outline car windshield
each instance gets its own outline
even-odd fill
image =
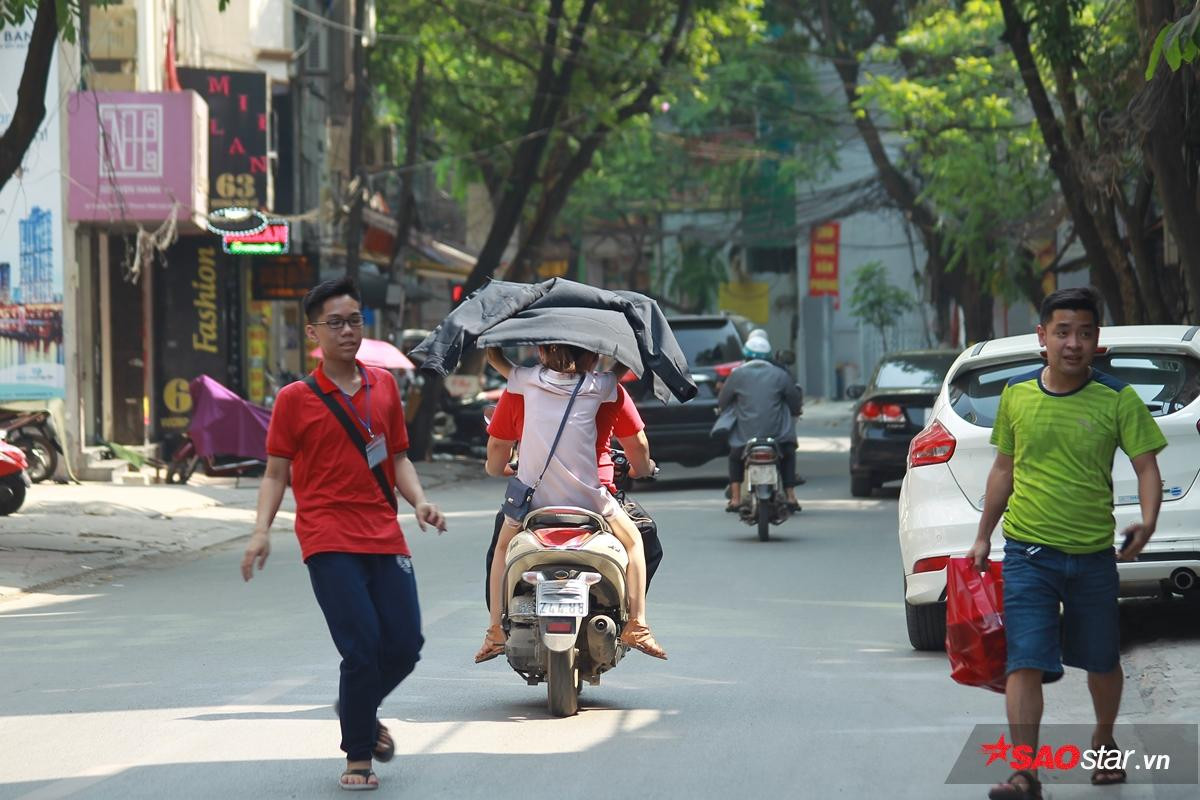
[[[690,366],[695,367],[709,367],[742,359],[742,343],[733,324],[729,321],[720,324],[698,325],[672,324],[672,330]]]
[[[1200,398],[1200,362],[1186,355],[1166,354],[1115,353],[1096,356],[1093,367],[1132,386],[1154,417],[1165,416],[1180,410]],[[958,415],[968,422],[985,427],[993,426],[1002,390],[1011,378],[1037,368],[1044,363],[1037,358],[965,371],[954,378],[949,387],[950,405]]]
[[[940,387],[947,371],[958,354],[923,354],[904,356],[888,356],[880,364],[873,382],[874,388],[881,389],[934,388]]]

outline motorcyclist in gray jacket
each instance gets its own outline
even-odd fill
[[[755,437],[773,437],[780,447],[782,480],[787,493],[787,502],[795,510],[800,510],[794,489],[798,482],[796,475],[796,448],[795,418],[802,411],[802,393],[788,372],[771,361],[771,345],[765,336],[753,335],[746,341],[744,348],[745,363],[732,371],[719,392],[718,407],[722,412],[731,411],[734,418],[729,440],[731,450],[729,458],[730,500],[727,510],[736,511],[742,506],[741,490],[745,474],[743,457],[745,444]]]

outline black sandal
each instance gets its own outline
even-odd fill
[[[1013,773],[1004,784],[990,790],[988,796],[989,800],[1042,800],[1041,783],[1033,773],[1025,770],[1020,770]],[[1012,781],[1019,778],[1024,782],[1024,786],[1017,786]]]
[[[395,742],[388,729],[383,725],[377,721],[377,736],[375,746],[373,750],[373,758],[382,763],[386,763],[392,760],[395,754]]]
[[[349,791],[369,791],[379,789],[379,784],[378,779],[373,770],[369,768],[361,768],[353,769],[347,768],[342,774],[339,779],[339,785],[341,789]],[[347,776],[363,777],[364,783],[346,783],[341,779]],[[372,777],[376,777],[376,783],[369,782]]]
[[[1124,784],[1127,780],[1127,775],[1126,770],[1119,768],[1111,768],[1107,769],[1098,767],[1091,773],[1090,783],[1094,786],[1102,786]],[[1102,746],[1111,751],[1117,751],[1118,749],[1114,740]],[[1100,749],[1094,745],[1093,749]]]

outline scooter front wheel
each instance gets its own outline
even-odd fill
[[[16,512],[22,505],[26,495],[26,487],[19,474],[14,474],[0,480],[0,516],[5,516]]]
[[[560,717],[568,717],[577,714],[579,705],[579,677],[576,661],[576,651],[573,647],[564,652],[550,652],[547,679],[548,708],[551,714]]]

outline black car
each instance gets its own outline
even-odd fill
[[[847,396],[857,400],[850,452],[851,494],[855,497],[867,497],[884,482],[904,478],[908,449],[912,438],[924,428],[947,371],[960,352],[951,350],[923,350],[889,353],[881,359],[868,385],[847,387]]]
[[[717,416],[717,381],[721,380],[743,361],[743,344],[752,326],[743,318],[724,315],[671,317],[668,321],[688,362],[691,375],[699,390],[696,397],[684,404],[674,400],[665,405],[653,395],[648,377],[623,384],[634,400],[645,424],[652,457],[659,462],[676,462],[688,466],[697,466],[728,453],[728,443],[724,437],[714,438],[709,435]]]

